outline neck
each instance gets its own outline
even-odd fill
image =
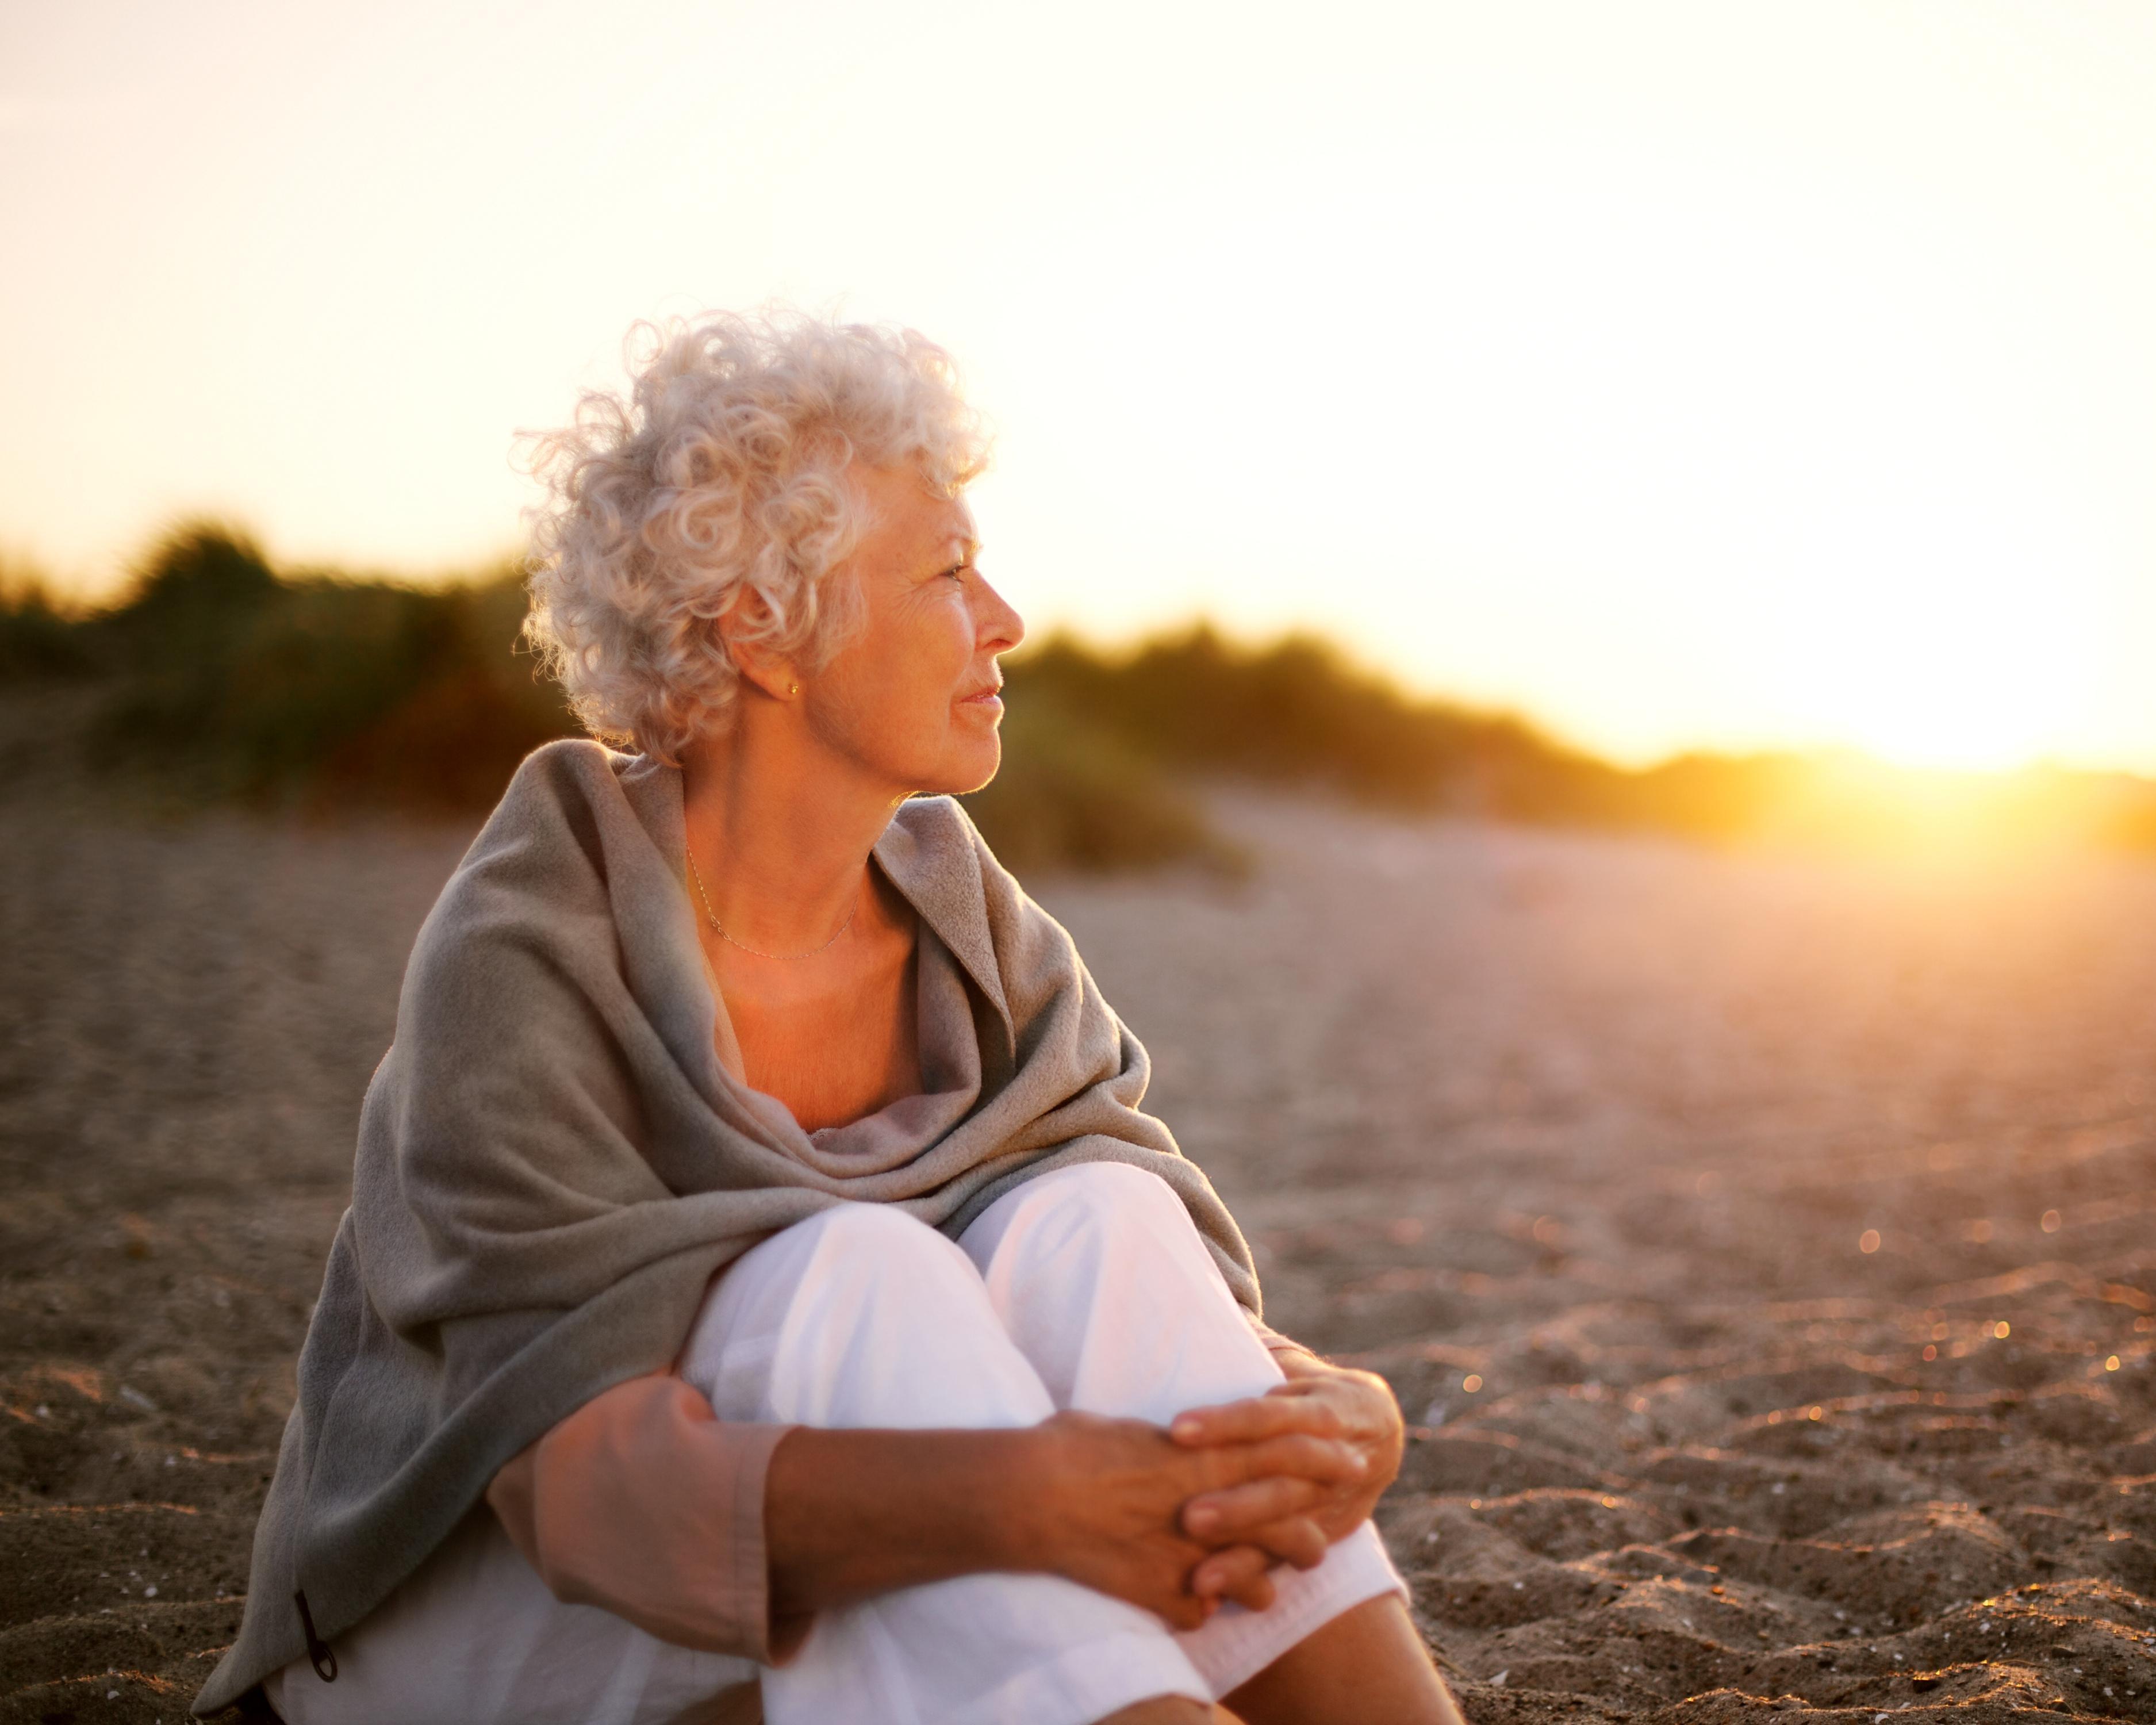
[[[726,734],[700,742],[683,757],[685,810],[689,849],[714,911],[729,935],[747,947],[775,955],[806,952],[828,939],[861,901],[870,853],[902,798],[886,786],[870,784],[817,743],[796,709],[746,690]]]

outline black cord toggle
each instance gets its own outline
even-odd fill
[[[309,1660],[317,1676],[326,1683],[335,1681],[339,1672],[333,1648],[317,1635],[304,1590],[295,1592],[294,1598],[301,1620]]]

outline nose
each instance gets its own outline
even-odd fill
[[[1014,650],[1024,639],[1025,627],[1022,616],[984,579],[977,580],[973,590],[977,597],[977,639],[982,649],[993,655]]]

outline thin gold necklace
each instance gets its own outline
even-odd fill
[[[773,954],[747,946],[729,933],[716,914],[693,857],[684,850],[687,862],[707,920],[721,940],[752,956],[783,962],[800,962],[817,956],[842,938],[852,927],[858,910],[858,899],[844,922],[830,938],[810,952],[791,955]]]

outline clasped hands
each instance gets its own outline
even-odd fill
[[[1295,1353],[1280,1360],[1288,1380],[1262,1396],[1181,1413],[1166,1431],[1143,1423],[1072,1413],[1056,1415],[1038,1430],[1054,1448],[1053,1488],[1037,1506],[1045,1520],[1036,1536],[1068,1578],[1141,1605],[1178,1630],[1198,1627],[1228,1599],[1263,1610],[1275,1597],[1270,1571],[1283,1562],[1306,1570],[1321,1562],[1327,1548],[1364,1521],[1398,1471],[1404,1433],[1397,1403],[1383,1379]]]

